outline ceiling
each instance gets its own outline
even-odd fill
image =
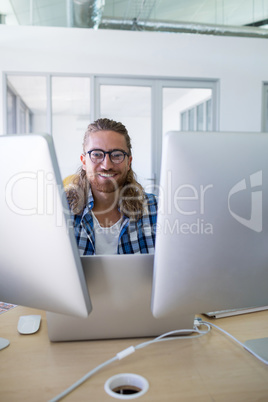
[[[67,27],[88,27],[94,24],[94,28],[103,29],[108,28],[140,30],[150,29],[171,31],[180,32],[187,26],[194,32],[200,32],[202,25],[206,30],[200,33],[208,33],[208,27],[219,26],[219,35],[223,32],[234,32],[229,27],[236,27],[239,33],[246,29],[252,33],[258,30],[268,38],[268,25],[264,26],[268,17],[268,0],[0,0],[0,14],[5,15],[4,21],[8,25],[29,25]],[[31,92],[32,84],[28,85],[27,77],[10,77],[9,81],[32,111],[44,111],[46,107],[46,91],[44,78],[30,77],[35,80],[34,88],[40,87],[38,100]],[[71,107],[73,100],[61,91],[61,96],[53,106],[59,113]],[[85,99],[84,89],[76,83],[75,87],[79,94],[75,93],[75,99]],[[172,92],[166,96],[166,101],[172,102]],[[254,24],[258,27],[244,28],[249,24]],[[91,17],[85,20],[85,16]]]
[[[196,25],[215,26],[244,27],[250,25],[247,30],[267,31],[268,17],[268,0],[1,0],[0,9],[0,14],[4,15],[4,22],[8,25],[33,25],[67,27],[85,27],[99,29],[120,29],[143,30],[181,31],[183,26],[197,31]]]

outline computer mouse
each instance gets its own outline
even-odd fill
[[[41,321],[41,315],[28,315],[26,316],[21,316],[19,319],[17,328],[19,333],[22,334],[31,334],[35,333],[39,330]]]
[[[4,349],[5,348],[10,344],[8,340],[4,338],[0,338],[0,350]]]

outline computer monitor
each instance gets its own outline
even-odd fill
[[[178,132],[169,132],[164,139],[159,196],[158,226],[157,230],[152,298],[152,312],[155,317],[162,317],[177,311],[178,314],[203,313],[211,311],[268,305],[268,133]]]
[[[0,187],[0,216],[1,220],[0,229],[0,301],[71,315],[86,317],[91,310],[91,305],[75,238],[70,220],[69,210],[63,187],[51,136],[34,134],[16,135],[0,136],[0,168],[1,172]]]

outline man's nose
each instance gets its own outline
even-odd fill
[[[113,168],[114,164],[111,162],[109,154],[106,154],[103,161],[102,162],[102,166],[105,167],[106,170],[108,170],[112,168]]]

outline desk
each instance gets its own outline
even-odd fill
[[[195,398],[199,402],[217,401],[240,402],[268,401],[268,366],[258,361],[249,353],[217,330],[213,329],[209,334],[199,338],[158,343],[139,350],[133,354],[104,368],[63,400],[70,401],[112,402],[117,400],[106,394],[104,390],[104,382],[115,374],[128,372],[142,375],[149,381],[149,392],[135,400],[143,402],[192,402]],[[10,345],[0,352],[0,402],[31,401],[47,401],[57,395],[98,365],[113,357],[117,353],[131,345],[136,345],[144,341],[140,339],[131,340],[127,339],[119,340],[58,343],[51,343],[48,338],[45,313],[32,309],[17,307],[0,316],[0,336],[9,339]],[[243,342],[248,339],[259,338],[268,336],[268,311],[221,319],[212,321],[229,332]],[[42,314],[41,328],[35,335],[20,335],[17,331],[17,323],[20,315]]]

